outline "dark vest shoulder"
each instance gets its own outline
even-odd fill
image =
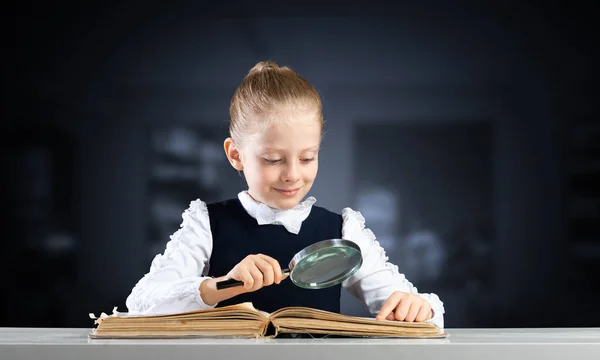
[[[281,225],[259,225],[255,219],[247,213],[238,199],[232,199],[207,205],[213,239],[213,250],[210,258],[209,276],[218,277],[225,275],[237,264],[248,255],[261,253],[272,257],[278,261],[282,269],[287,268],[290,261],[296,253],[305,247],[322,240],[334,238],[341,238],[342,216],[324,208],[313,205],[307,219],[303,221],[299,234],[290,233]],[[272,285],[251,293],[243,294],[219,303],[218,307],[245,302],[252,302],[256,308],[269,312],[288,306],[305,306],[340,313],[340,285],[325,289],[315,290],[303,289],[295,285],[287,278],[279,285]]]

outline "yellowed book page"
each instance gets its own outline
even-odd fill
[[[359,333],[398,335],[409,334],[415,335],[422,334],[439,334],[442,332],[436,327],[411,327],[397,326],[399,322],[387,321],[380,321],[378,325],[366,324],[361,324],[328,320],[291,318],[280,318],[271,320],[275,327],[311,330],[336,331],[353,331]]]
[[[442,332],[433,334],[413,332],[384,333],[365,331],[339,330],[310,329],[281,327],[276,329],[278,334],[287,333],[307,334],[318,335],[346,336],[351,337],[366,337],[389,338],[446,338],[448,335]]]
[[[255,309],[251,303],[244,303],[220,308],[199,310],[190,312],[165,315],[143,316],[129,316],[121,314],[117,316],[107,316],[96,320],[97,328],[92,330],[90,337],[98,338],[107,337],[194,337],[218,335],[245,336],[254,337],[263,334],[268,324],[269,320],[265,314]]]
[[[100,330],[111,329],[121,329],[124,331],[142,329],[163,329],[167,330],[171,329],[175,330],[184,329],[235,329],[241,327],[247,327],[256,328],[260,327],[263,323],[262,321],[252,320],[247,321],[227,320],[193,320],[195,321],[175,322],[162,323],[160,322],[138,323],[134,324],[130,322],[124,322],[106,323],[99,327]]]
[[[388,326],[396,328],[421,328],[439,332],[439,328],[432,324],[421,322],[407,322],[379,320],[361,317],[357,317],[308,308],[302,307],[291,307],[287,308],[281,309],[271,314],[271,321],[274,323],[281,318],[281,322],[285,318],[287,322],[289,318],[325,320],[330,320],[329,326],[340,323],[349,323],[353,326],[360,324],[367,326],[379,327],[384,326]]]
[[[235,329],[217,329],[197,331],[191,330],[164,330],[158,329],[129,331],[131,332],[113,331],[93,332],[89,334],[89,337],[93,339],[116,339],[120,338],[124,339],[143,338],[162,338],[166,339],[189,338],[257,338],[262,337],[262,331],[259,330],[258,332],[256,328],[239,328]]]
[[[124,320],[134,322],[161,321],[167,321],[171,319],[184,319],[189,318],[193,319],[208,318],[228,318],[251,319],[266,319],[266,315],[253,307],[252,303],[241,303],[239,304],[218,308],[205,309],[181,313],[157,315],[150,315],[146,316],[140,315],[130,315],[127,313],[120,313],[116,315],[105,315],[95,320],[99,324],[106,321],[119,321]]]

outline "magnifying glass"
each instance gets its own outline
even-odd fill
[[[288,269],[282,270],[283,276],[288,275],[292,282],[299,287],[309,289],[319,289],[331,287],[341,283],[353,275],[361,266],[363,261],[361,252],[359,246],[352,241],[341,239],[328,239],[313,244],[303,249],[295,255],[288,265]],[[216,283],[216,288],[219,290],[243,285],[243,282],[235,279],[221,281]]]

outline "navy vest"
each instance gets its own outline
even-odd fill
[[[281,225],[259,225],[255,219],[247,213],[238,199],[233,199],[207,205],[213,239],[213,249],[210,259],[209,276],[216,277],[224,276],[236,265],[248,255],[261,253],[272,257],[278,261],[282,269],[287,268],[290,261],[296,253],[305,247],[319,241],[334,238],[341,238],[342,217],[321,207],[313,206],[307,219],[302,224],[299,234],[290,233]],[[273,312],[281,308],[291,306],[303,306],[340,313],[340,285],[325,289],[312,290],[298,287],[287,277],[280,283],[265,287],[253,292],[243,294],[221,302],[216,307],[220,307],[245,302],[252,302],[257,309],[268,312]]]

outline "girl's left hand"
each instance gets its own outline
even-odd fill
[[[425,300],[417,295],[396,291],[386,301],[379,312],[376,317],[377,320],[394,320],[410,322],[416,321],[419,322],[425,321],[431,318],[433,314],[432,312],[431,305]]]

